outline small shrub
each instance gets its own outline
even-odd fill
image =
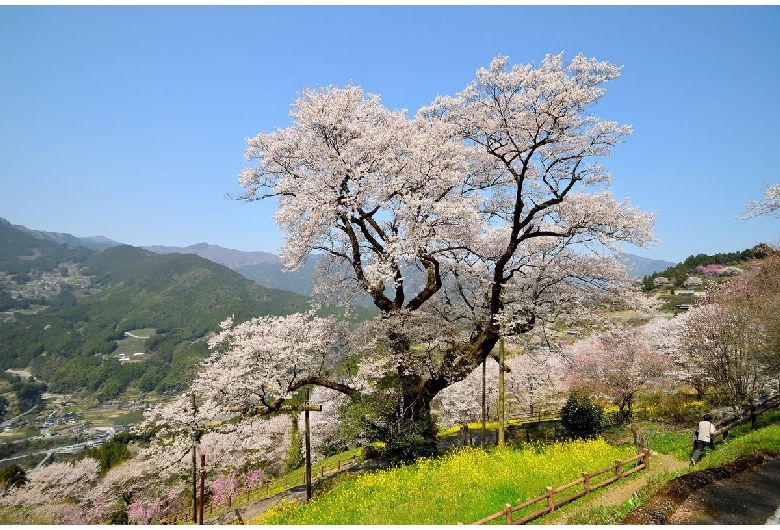
[[[604,411],[602,407],[592,402],[588,396],[583,394],[572,393],[561,411],[561,423],[570,435],[574,437],[584,438],[597,434],[604,427]]]

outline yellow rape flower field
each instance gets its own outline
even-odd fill
[[[618,459],[624,460],[636,455],[633,446],[612,447],[601,439],[587,441],[573,441],[542,445],[526,445],[521,448],[497,447],[486,449],[467,447],[438,458],[418,460],[414,465],[368,473],[351,478],[308,504],[300,505],[294,501],[281,503],[248,523],[255,524],[285,524],[308,525],[334,524],[351,525],[399,525],[410,524],[447,525],[472,522],[502,510],[505,503],[515,505],[544,493],[547,486],[556,487],[577,479],[586,471],[591,472],[610,466]]]

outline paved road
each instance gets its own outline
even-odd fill
[[[729,478],[718,481],[695,492],[683,503],[669,520],[669,524],[685,524],[708,525],[718,524],[763,525],[776,514],[780,506],[780,458],[767,458],[764,463],[750,470],[742,471]]]
[[[734,463],[715,468],[708,468],[690,472],[669,481],[652,497],[633,510],[621,523],[628,525],[664,524],[683,525],[708,525],[719,524],[762,525],[775,516],[780,506],[780,454],[776,451],[761,451],[740,457]]]

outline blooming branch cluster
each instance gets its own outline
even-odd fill
[[[764,198],[760,200],[754,201],[745,206],[745,211],[738,218],[744,220],[765,215],[771,215],[776,218],[780,218],[780,182],[766,186],[764,190]]]

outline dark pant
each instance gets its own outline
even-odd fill
[[[691,459],[695,464],[701,459],[705,445],[709,446],[711,449],[715,447],[713,441],[705,442],[697,439],[694,443],[694,451]]]

